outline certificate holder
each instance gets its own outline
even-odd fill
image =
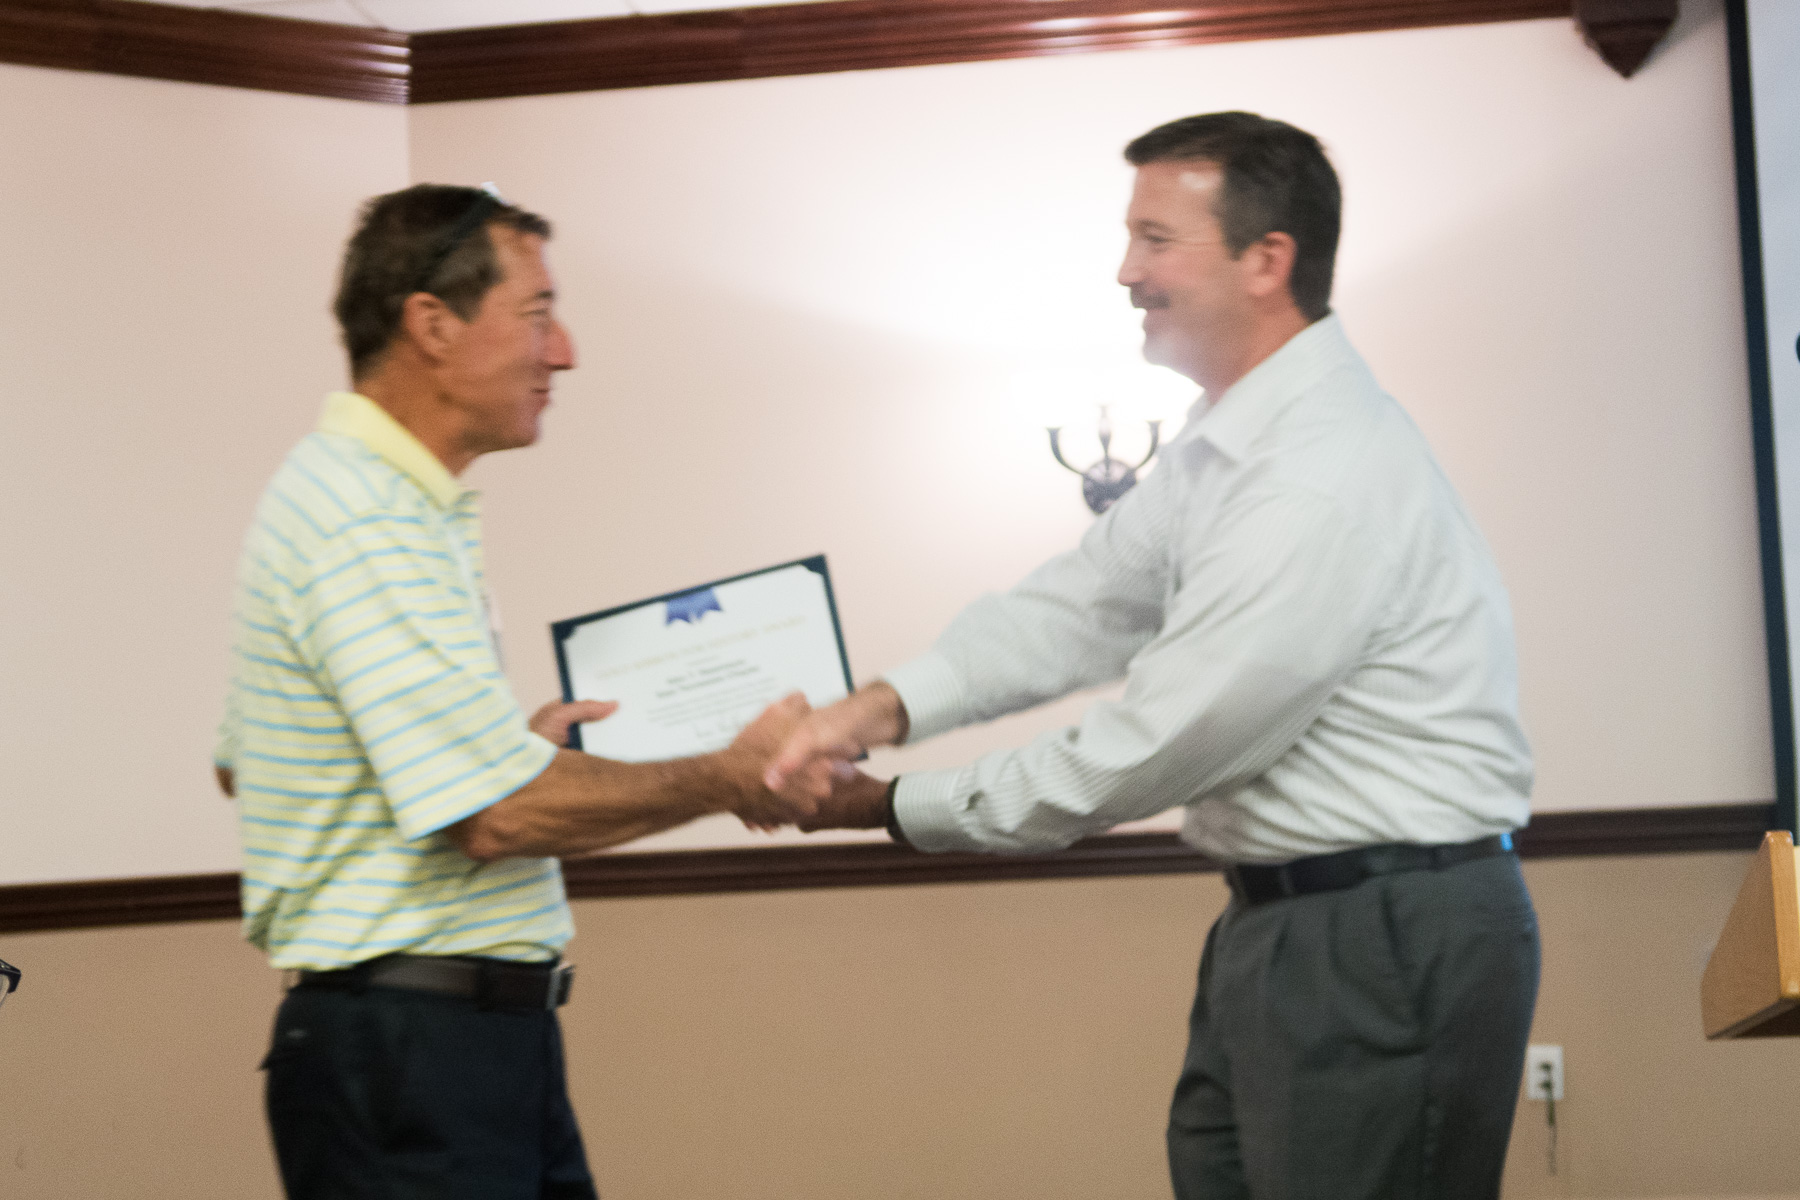
[[[852,680],[825,558],[820,555],[551,624],[564,700],[613,700],[621,706],[611,717],[571,729],[571,747],[622,761],[650,761],[704,754],[723,748],[774,700],[798,690],[817,708],[848,696]]]

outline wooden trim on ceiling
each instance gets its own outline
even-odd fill
[[[575,899],[676,895],[842,887],[966,883],[1212,872],[1220,866],[1169,834],[1121,834],[1090,838],[1058,854],[1023,856],[919,853],[891,843],[826,845],[606,855],[567,861],[564,866],[569,896]],[[1775,816],[1772,803],[1538,814],[1517,839],[1521,855],[1528,859],[1755,850]],[[237,874],[205,875],[0,886],[0,933],[229,919],[239,916]]]
[[[1222,2],[1158,4],[1151,0],[829,0],[819,3],[420,34],[413,37],[413,104],[1131,49],[1570,16],[1570,0],[1226,0]]]
[[[117,0],[0,0],[0,62],[392,103],[430,103],[1115,50],[1571,16],[1571,0],[1225,0],[1158,5],[1154,0],[854,0],[408,34],[215,10]]]
[[[0,0],[0,62],[366,101],[405,103],[409,94],[410,52],[408,35],[378,29],[282,19],[231,11],[108,0]]]

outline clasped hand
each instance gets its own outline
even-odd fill
[[[903,742],[908,726],[905,709],[897,693],[885,682],[877,682],[834,704],[808,714],[794,725],[763,773],[763,783],[770,792],[795,805],[812,804],[816,812],[798,824],[804,831],[832,828],[881,828],[889,822],[887,785],[862,773],[853,765],[875,747]]]
[[[803,693],[795,692],[770,705],[723,750],[712,756],[717,767],[715,810],[734,813],[751,829],[770,830],[791,824],[807,831],[831,828],[879,828],[887,824],[886,783],[860,772],[851,763],[879,738],[885,725],[870,720],[869,704],[857,702],[862,693],[820,710],[812,710]],[[546,704],[529,721],[532,730],[558,746],[566,746],[572,726],[608,718],[619,708],[616,702],[581,701]]]

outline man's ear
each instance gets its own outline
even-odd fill
[[[407,340],[426,361],[434,363],[441,361],[455,342],[465,323],[439,298],[427,292],[414,292],[404,300],[400,325],[400,336]]]
[[[1277,231],[1268,233],[1247,248],[1241,258],[1247,270],[1247,286],[1252,296],[1261,299],[1287,294],[1297,251],[1295,240],[1290,234]]]

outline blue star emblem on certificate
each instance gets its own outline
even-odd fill
[[[696,623],[708,612],[723,612],[714,589],[708,587],[671,598],[665,602],[665,626],[678,622]]]

